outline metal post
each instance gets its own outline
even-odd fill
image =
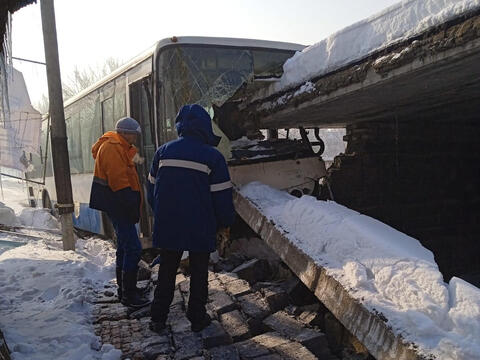
[[[74,209],[70,174],[65,119],[64,113],[61,80],[58,53],[54,7],[53,0],[41,0],[41,13],[45,53],[49,99],[49,115],[51,118],[51,133],[52,157],[55,183],[57,198],[57,207],[61,218],[63,247],[64,250],[75,250],[75,242],[73,234],[72,215]]]
[[[4,200],[3,185],[1,174],[0,172],[0,186],[2,198],[3,202]]]

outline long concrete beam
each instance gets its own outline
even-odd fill
[[[413,348],[413,344],[407,344],[401,336],[395,335],[381,316],[371,312],[357,300],[353,298],[343,286],[335,279],[327,274],[326,269],[316,264],[311,257],[294,244],[270,221],[262,213],[256,205],[235,191],[234,200],[236,211],[242,218],[279,256],[311,291],[358,340],[363,343],[372,355],[378,360],[426,360],[426,358],[418,354]]]
[[[401,115],[418,114],[425,111],[430,112],[441,104],[472,103],[477,105],[480,98],[480,84],[477,80],[480,73],[480,14],[476,13],[465,19],[460,19],[455,23],[441,26],[424,35],[406,40],[390,49],[383,50],[344,68],[311,80],[313,90],[297,95],[302,85],[280,93],[275,93],[273,86],[256,90],[253,94],[245,90],[246,94],[239,93],[239,98],[225,104],[224,112],[219,111],[218,122],[228,129],[227,125],[232,122],[239,128],[249,130],[254,129],[283,128],[303,126],[335,127],[361,121],[391,118]]]

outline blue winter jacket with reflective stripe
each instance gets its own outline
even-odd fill
[[[213,134],[210,117],[203,108],[197,105],[187,105],[182,108],[176,119],[176,126],[179,138],[160,147],[155,154],[149,174],[148,199],[154,212],[154,223],[153,240],[154,246],[167,249],[211,252],[215,250],[216,236],[216,230],[220,227],[230,226],[233,222],[235,215],[232,197],[232,189],[226,161],[223,156],[214,146],[218,144],[218,138]]]

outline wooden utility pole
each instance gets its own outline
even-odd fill
[[[57,206],[61,219],[63,247],[64,250],[75,250],[75,243],[73,232],[72,214],[74,209],[72,191],[69,162],[65,121],[60,71],[59,64],[55,17],[53,0],[40,0],[45,53],[49,100],[49,115],[51,119],[51,133],[52,157],[57,198]]]

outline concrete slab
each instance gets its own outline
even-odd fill
[[[220,321],[222,325],[227,332],[231,337],[234,342],[241,341],[251,337],[250,331],[248,326],[245,320],[241,314],[238,310],[236,310],[220,315]]]
[[[234,190],[234,200],[236,211],[243,219],[280,257],[301,280],[350,332],[361,341],[375,358],[389,360],[414,360],[425,359],[412,348],[411,344],[406,344],[400,335],[395,335],[382,318],[366,309],[360,302],[353,298],[343,286],[335,279],[327,274],[325,269],[316,264],[311,258],[289,240],[273,223],[269,221],[255,205]]]
[[[173,334],[173,339],[176,350],[175,352],[174,359],[181,360],[185,359],[189,359],[196,356],[201,355],[203,350],[203,342],[201,336],[198,334],[191,332],[186,332]]]
[[[299,343],[295,342],[291,342],[280,345],[274,349],[283,359],[288,360],[292,359],[313,360],[317,360],[318,358],[305,347]]]
[[[201,334],[203,341],[205,349],[208,349],[221,346],[223,345],[227,345],[232,343],[232,338],[223,328],[218,321],[214,320],[208,327],[202,330]]]
[[[207,305],[210,309],[218,315],[237,309],[237,305],[227,293],[223,291],[219,291],[209,295],[209,301],[210,301]]]
[[[252,293],[242,296],[238,297],[238,300],[243,312],[248,316],[252,318],[259,319],[263,319],[268,316],[271,312],[270,308],[268,304],[257,291],[256,293]]]
[[[239,297],[249,293],[252,291],[248,282],[242,279],[236,279],[226,283],[225,285],[227,292],[231,294],[232,296]]]
[[[231,273],[217,273],[216,275],[217,279],[221,281],[224,285],[229,282],[234,280],[238,279],[238,275],[230,272]]]
[[[210,355],[210,360],[240,360],[240,356],[238,351],[236,347],[232,345],[227,345],[229,346],[222,346],[213,348],[208,351],[209,357]]]

